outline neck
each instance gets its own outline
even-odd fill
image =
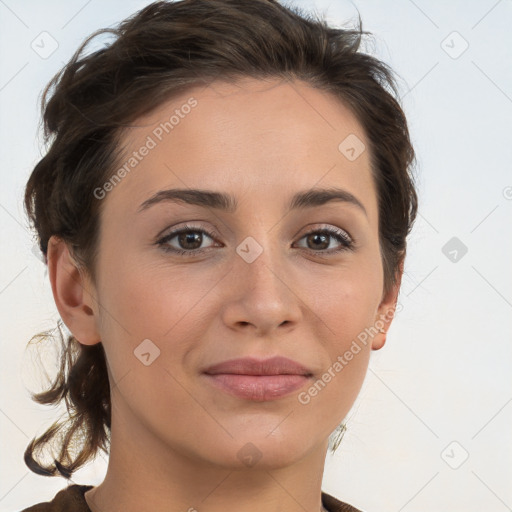
[[[137,428],[137,422],[113,416],[109,462],[104,482],[84,494],[92,512],[110,510],[166,512],[170,510],[194,512],[224,512],[236,506],[237,512],[321,512],[323,508],[321,501],[321,487],[328,441],[310,451],[305,457],[291,465],[265,466],[262,460],[252,467],[221,467],[175,448],[171,448],[160,439],[142,428]]]

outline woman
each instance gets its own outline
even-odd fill
[[[50,502],[36,504],[25,511],[190,510],[214,512],[235,507],[240,511],[358,511],[320,490],[330,435],[341,426],[363,383],[371,351],[382,348],[397,304],[408,235],[416,215],[417,198],[410,170],[414,157],[405,117],[397,100],[393,74],[385,64],[358,51],[363,31],[336,29],[272,0],[186,0],[173,3],[155,2],[111,30],[94,33],[44,91],[43,110],[49,149],[26,183],[25,206],[45,256],[56,306],[70,334],[64,344],[60,372],[50,390],[34,396],[41,403],[67,402],[71,417],[31,442],[24,455],[27,466],[37,474],[69,477],[101,449],[110,454],[105,480],[98,486],[71,484]],[[103,49],[87,54],[86,45],[94,36],[112,31],[116,39]],[[44,464],[38,454],[53,446],[60,451],[52,464]]]

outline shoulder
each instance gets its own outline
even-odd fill
[[[322,495],[322,501],[323,505],[328,512],[363,512],[358,509],[346,503],[340,501],[336,498],[326,493],[322,492],[321,497]]]
[[[90,485],[83,485],[73,484],[59,491],[51,501],[43,502],[36,504],[22,510],[21,512],[90,512],[90,510],[83,494],[94,486]]]

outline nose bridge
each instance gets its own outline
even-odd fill
[[[283,251],[285,250],[285,245],[279,236],[279,223],[271,215],[264,220],[259,216],[258,222],[254,222],[247,231],[246,235],[236,247],[236,252],[244,264],[239,266],[250,274],[258,277],[269,274],[275,278],[274,274],[271,271],[277,272],[283,265],[286,256]]]
[[[235,282],[242,285],[247,291],[263,294],[266,302],[273,301],[281,302],[289,300],[290,289],[287,281],[289,272],[286,271],[286,254],[284,254],[284,245],[277,240],[277,228],[271,229],[261,224],[259,228],[255,229],[239,243],[236,249],[238,260],[234,267],[235,275]]]

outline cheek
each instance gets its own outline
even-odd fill
[[[318,320],[314,335],[320,339],[329,358],[325,379],[329,381],[333,374],[337,376],[331,380],[337,382],[331,388],[344,387],[343,396],[351,395],[355,397],[366,372],[370,355],[372,339],[376,332],[373,325],[382,290],[382,272],[378,261],[374,260],[364,265],[348,267],[337,272],[328,279],[317,280],[317,284],[321,284],[321,292],[312,288],[304,292],[315,298],[311,303],[311,308]]]
[[[191,321],[187,315],[202,295],[199,290],[195,290],[169,269],[165,272],[126,262],[106,274],[109,278],[104,280],[101,296],[102,306],[102,337],[110,372],[115,385],[113,401],[118,405],[124,402],[131,404],[144,417],[150,417],[156,411],[166,411],[170,414],[190,406],[190,396],[181,389],[174,377],[175,370],[179,370],[184,353],[192,346],[190,338],[185,337]],[[116,414],[123,414],[120,408]]]
[[[119,265],[109,273],[109,278],[103,288],[103,296],[105,305],[118,323],[113,329],[120,329],[124,328],[136,337],[151,338],[159,338],[169,331],[188,314],[201,308],[201,298],[214,283],[210,284],[208,280],[191,278],[191,267],[187,269],[161,265],[145,265],[139,262],[132,264],[128,263]]]
[[[314,334],[321,343],[325,355],[322,371],[315,379],[298,397],[299,408],[303,407],[304,412],[312,423],[325,425],[327,435],[348,413],[361,389],[367,370],[371,351],[371,328],[379,290],[368,276],[364,279],[347,271],[347,275],[326,281],[323,288],[323,293],[317,293],[312,308],[318,319]],[[338,417],[333,416],[335,410]]]
[[[375,306],[375,292],[362,286],[360,282],[345,282],[337,288],[326,294],[318,308],[318,313],[328,328],[323,330],[326,334],[324,339],[325,347],[330,360],[330,373],[343,374],[342,378],[336,379],[346,381],[344,385],[349,381],[359,381],[358,375],[365,374],[370,352],[372,338],[369,334]]]
[[[353,264],[343,265],[331,272],[319,271],[315,274],[308,275],[308,283],[303,292],[305,297],[309,297],[308,304],[329,329],[326,330],[332,338],[341,344],[340,349],[349,340],[355,337],[372,323],[381,297],[383,284],[380,261],[376,258],[362,258],[358,259],[354,258]]]
[[[330,325],[334,334],[334,341],[328,349],[332,360],[344,355],[355,344],[360,346],[361,352],[366,352],[370,347],[372,341],[365,336],[374,318],[376,298],[374,291],[363,287],[360,282],[355,283],[345,283],[343,289],[331,295],[331,301],[325,305],[329,310]],[[352,352],[359,352],[355,347]],[[346,358],[350,360],[350,355]]]
[[[212,308],[205,293],[220,280],[211,278],[212,272],[196,275],[191,266],[179,268],[168,265],[148,264],[127,260],[104,273],[109,278],[104,280],[100,297],[102,305],[102,320],[101,335],[114,381],[123,380],[125,386],[134,378],[141,388],[133,391],[133,396],[144,391],[155,399],[154,392],[164,381],[168,390],[174,389],[176,383],[165,370],[181,373],[184,359],[200,342],[204,328],[205,308]],[[150,365],[144,367],[144,357]],[[173,400],[180,401],[176,395]]]

